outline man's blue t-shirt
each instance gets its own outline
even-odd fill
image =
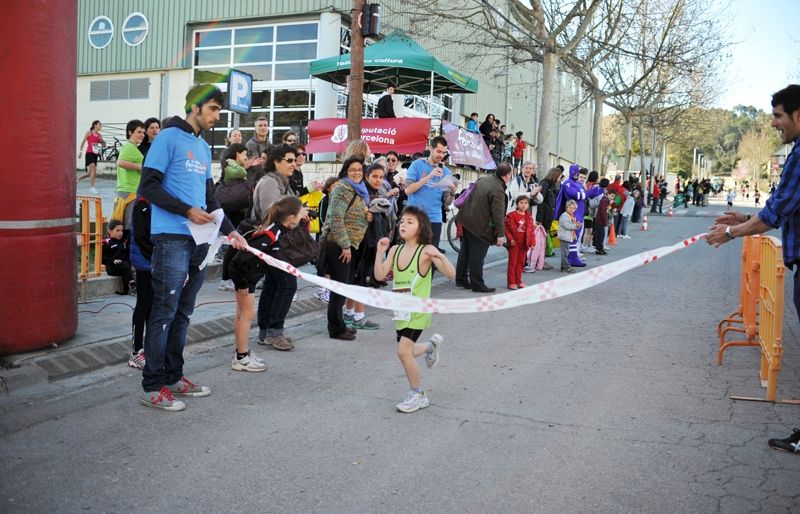
[[[412,205],[423,209],[429,217],[432,223],[442,223],[442,198],[443,190],[433,187],[446,176],[452,175],[450,171],[447,167],[443,167],[441,177],[435,177],[426,182],[417,192],[408,195],[408,205]],[[434,167],[429,163],[427,159],[421,158],[411,164],[407,174],[407,182],[417,182],[432,172]]]
[[[147,156],[147,167],[161,171],[165,177],[162,186],[166,192],[189,205],[206,209],[206,181],[211,178],[211,155],[209,147],[203,139],[177,127],[168,127],[160,132],[153,142]],[[160,208],[156,205],[152,205],[151,222],[151,231],[153,235],[162,234],[170,234],[191,235],[187,223],[187,217],[172,213]]]

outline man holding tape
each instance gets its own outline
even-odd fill
[[[756,216],[746,215],[739,212],[729,211],[716,219],[707,236],[707,242],[717,247],[738,237],[765,233],[774,228],[781,228],[784,265],[791,269],[800,262],[800,192],[800,135],[800,85],[792,84],[774,94],[772,98],[773,118],[771,125],[778,130],[783,144],[795,143],[785,162],[780,182],[775,192],[767,201],[764,207]],[[770,439],[768,446],[800,455],[800,430],[794,429],[793,434],[784,439]],[[795,270],[793,302],[800,317],[800,266]]]

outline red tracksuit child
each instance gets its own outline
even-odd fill
[[[507,214],[505,220],[505,235],[509,254],[507,274],[507,288],[514,290],[525,287],[521,279],[528,249],[535,244],[534,229],[534,222],[529,209],[530,201],[528,197],[524,195],[516,198],[516,210]]]

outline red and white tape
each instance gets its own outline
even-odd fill
[[[251,248],[246,249],[271,265],[297,277],[321,286],[348,298],[377,308],[407,312],[452,313],[475,313],[497,311],[541,302],[573,294],[607,281],[626,272],[653,262],[660,258],[688,247],[705,237],[705,232],[671,245],[644,252],[616,261],[580,272],[529,286],[525,288],[487,296],[459,299],[417,298],[406,294],[394,293],[390,291],[345,284],[311,274],[304,273],[287,263],[276,259],[258,250]]]

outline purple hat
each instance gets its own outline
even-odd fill
[[[571,179],[577,179],[581,168],[579,164],[575,163],[569,166],[569,175]]]

